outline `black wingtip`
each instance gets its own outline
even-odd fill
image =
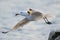
[[[53,24],[50,22],[45,22],[48,24]]]
[[[9,32],[1,32],[5,34]]]

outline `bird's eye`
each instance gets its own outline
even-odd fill
[[[28,10],[27,13],[30,13]]]
[[[30,16],[30,12],[28,11],[27,12]]]

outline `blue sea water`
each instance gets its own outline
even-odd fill
[[[52,30],[53,31],[60,30],[60,17],[59,19],[60,15],[60,0],[0,0],[0,36],[0,40],[48,40],[49,34]],[[29,8],[31,8],[38,9],[45,13],[51,13],[57,16],[55,18],[52,22],[54,23],[50,25],[44,23],[43,21],[37,22],[38,21],[32,22],[31,22],[25,25],[21,28],[17,30],[9,32],[10,33],[5,34],[1,33],[2,31],[6,31],[12,29],[13,27],[14,26],[21,20],[25,18],[24,16],[18,15],[20,16],[15,16],[15,14],[21,11],[25,11]]]

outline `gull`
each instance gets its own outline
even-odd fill
[[[20,15],[25,16],[25,18],[17,23],[11,30],[4,32],[1,33],[7,33],[14,30],[19,29],[17,28],[21,27],[29,22],[34,21],[40,20],[42,18],[45,22],[47,24],[51,24],[53,23],[49,21],[46,16],[42,15],[44,14],[40,12],[32,9],[30,7],[27,11],[27,13],[25,13],[21,12],[16,14],[15,16]]]

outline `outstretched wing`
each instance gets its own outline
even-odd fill
[[[4,32],[1,33],[7,33],[14,30],[18,29],[18,28],[23,26],[24,25],[30,21],[26,18],[22,20],[15,25],[11,30]]]
[[[26,18],[22,20],[15,25],[12,29],[14,30],[18,29],[18,28],[23,26],[24,25],[30,21]]]

